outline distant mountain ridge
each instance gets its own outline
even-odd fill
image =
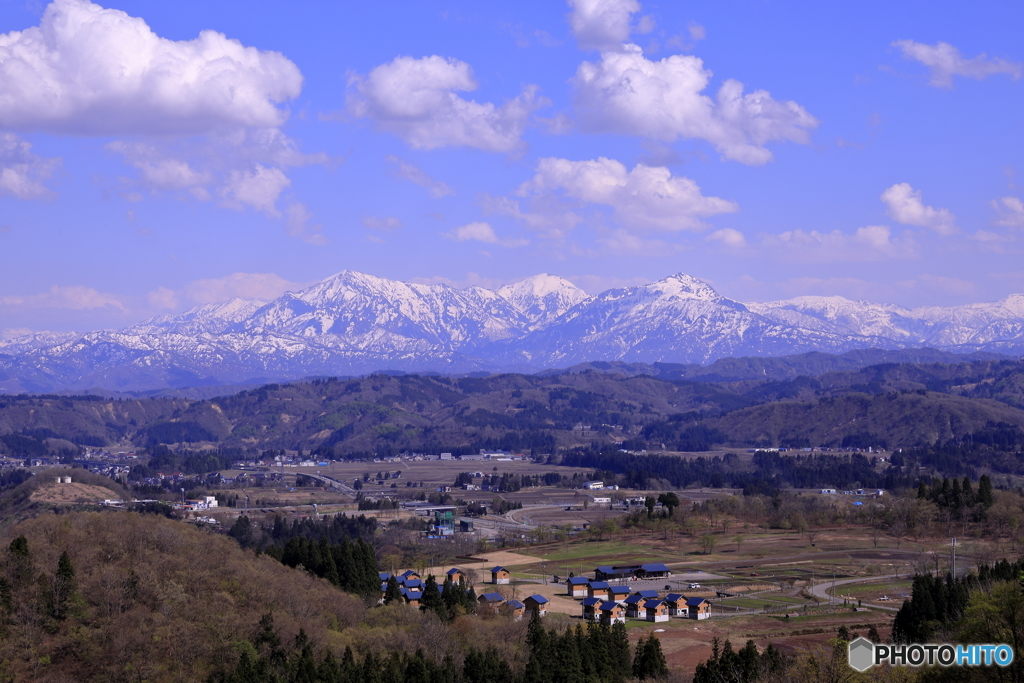
[[[815,352],[838,354],[860,349],[900,350],[927,347],[960,354],[983,352],[1018,355],[1024,352],[1024,295],[1011,295],[1002,301],[954,307],[906,308],[834,297],[800,297],[790,300],[746,304],[723,296],[702,280],[682,273],[645,285],[611,289],[591,297],[564,278],[543,274],[493,290],[398,282],[352,271],[344,271],[298,292],[289,292],[272,301],[234,299],[144,321],[119,331],[21,334],[0,341],[0,390],[38,392],[102,387],[120,392],[327,375],[356,375],[383,369],[458,373],[498,371],[531,372],[594,362],[705,364],[728,357],[772,357]]]

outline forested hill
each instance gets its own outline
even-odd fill
[[[404,375],[375,375],[349,380],[328,379],[269,385],[208,401],[179,398],[119,399],[45,395],[0,396],[0,452],[21,457],[61,453],[72,457],[82,447],[151,447],[161,444],[185,444],[193,448],[296,449],[328,456],[398,453],[404,450],[470,452],[483,447],[552,452],[559,448],[602,442],[635,449],[704,450],[721,446],[856,446],[915,447],[947,442],[997,425],[1024,426],[1024,361],[981,360],[954,364],[885,364],[783,380],[770,379],[712,382],[593,371],[572,372],[548,376],[508,374],[480,378]]]

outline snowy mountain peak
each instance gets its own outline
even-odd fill
[[[697,299],[711,301],[724,299],[720,294],[704,281],[684,273],[678,273],[647,285],[647,289],[656,292],[661,296],[685,299]]]
[[[564,278],[546,274],[540,274],[512,284],[500,287],[496,292],[530,320],[534,327],[547,323],[563,314],[572,307],[588,298],[586,293]]]
[[[0,339],[0,391],[35,391],[104,386],[111,389],[140,390],[215,382],[241,382],[257,378],[355,374],[385,369],[459,372],[561,367],[589,361],[706,362],[729,356],[785,355],[813,351],[840,353],[851,349],[931,347],[951,351],[1024,352],[1024,295],[1011,295],[1000,301],[959,306],[907,308],[830,296],[807,296],[784,301],[744,304],[718,294],[706,281],[681,273],[644,285],[609,290],[590,297],[566,279],[544,273],[492,290],[476,286],[458,289],[446,284],[403,283],[353,271],[343,271],[301,291],[287,293],[270,302],[242,299],[201,305],[182,313],[157,317],[117,332],[23,334],[13,330]]]
[[[581,300],[587,297],[586,293],[571,282],[561,277],[544,273],[532,276],[518,282],[500,287],[497,292],[506,298],[511,299],[516,296],[522,296],[527,294],[538,297],[544,297],[553,293],[563,293],[569,296],[574,296]]]
[[[254,299],[245,299],[236,297],[227,301],[203,304],[178,314],[170,314],[156,317],[131,326],[123,331],[128,334],[150,334],[159,333],[182,334],[220,333],[226,331],[228,327],[241,322],[253,315],[257,310],[266,305],[266,301]]]

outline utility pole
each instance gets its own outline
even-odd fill
[[[952,576],[954,580],[956,577],[955,557],[956,541],[955,536],[952,540],[952,546],[951,550],[952,554],[952,560],[951,564],[952,570]]]
[[[835,585],[835,571],[833,571],[833,573],[832,592],[830,593],[830,597],[829,604],[831,605],[833,601]]]

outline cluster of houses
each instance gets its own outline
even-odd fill
[[[571,577],[566,580],[567,594],[572,597],[581,597],[582,615],[585,619],[611,624],[625,622],[626,618],[641,618],[651,622],[664,622],[674,616],[699,620],[710,618],[711,602],[702,597],[688,597],[679,593],[670,593],[661,599],[657,590],[633,590],[625,585],[613,585],[612,581],[671,577],[671,571],[662,563],[651,563],[641,565],[603,566],[596,567],[594,580],[584,576]]]
[[[570,597],[581,598],[583,619],[609,624],[624,623],[627,618],[637,618],[652,622],[663,622],[675,617],[703,620],[711,616],[711,602],[703,597],[688,597],[679,593],[669,593],[663,599],[657,590],[632,590],[629,586],[614,584],[616,580],[632,580],[670,577],[672,572],[662,563],[649,563],[640,565],[604,566],[597,567],[594,580],[584,576],[571,577],[566,580],[567,593]],[[549,599],[541,595],[531,595],[522,600],[508,599],[499,592],[488,592],[478,596],[478,611],[488,611],[508,614],[518,619],[528,611],[546,616]],[[411,569],[394,576],[406,604],[418,607],[422,598],[424,582],[419,574]],[[490,583],[494,585],[508,585],[511,581],[511,573],[503,565],[490,568]],[[452,567],[445,574],[455,584],[467,579],[465,571]],[[386,592],[391,573],[380,572],[382,599]]]
[[[546,616],[548,599],[541,595],[530,595],[522,601],[507,598],[498,592],[489,592],[477,596],[478,612],[487,611],[507,614],[520,619],[526,611],[536,611],[541,616]],[[422,598],[424,583],[420,574],[412,570],[408,570],[400,574],[394,575],[403,599],[407,605],[418,607]],[[492,584],[508,584],[511,578],[508,570],[502,567],[494,567],[492,571]],[[454,585],[467,580],[465,572],[457,567],[447,570],[445,576],[451,579]],[[387,572],[380,572],[379,577],[381,581],[382,601],[387,590],[387,585],[392,575]],[[444,584],[438,584],[439,590],[444,591]]]

